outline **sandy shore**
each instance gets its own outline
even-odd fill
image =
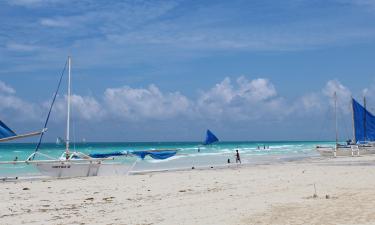
[[[314,159],[268,165],[244,166],[237,168],[198,170],[157,173],[115,177],[94,177],[67,179],[6,182],[0,182],[0,224],[163,224],[319,224],[375,224],[375,156],[328,159]],[[317,197],[313,198],[315,185]]]

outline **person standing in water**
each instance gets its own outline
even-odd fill
[[[241,165],[241,162],[240,155],[238,150],[236,150],[236,163],[240,163]]]

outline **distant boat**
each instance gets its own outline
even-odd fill
[[[206,138],[204,142],[203,141],[203,145],[209,145],[219,141],[219,139],[208,129],[207,128],[206,134]]]
[[[61,137],[57,137],[56,141],[56,145],[60,145],[65,144],[65,140]]]
[[[335,116],[336,138],[336,143],[334,147],[316,146],[316,150],[323,156],[356,156],[362,155],[375,154],[375,116],[370,112],[366,108],[366,98],[364,98],[364,106],[360,105],[353,97],[351,100],[352,115],[353,133],[353,140],[348,140],[346,144],[338,144],[338,134],[336,110],[337,101],[336,100],[336,92],[335,94]]]

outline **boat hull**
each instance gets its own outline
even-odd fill
[[[337,147],[337,149],[336,149],[333,147],[317,147],[316,149],[322,157],[323,156],[333,157],[338,156],[353,156],[368,155],[375,154],[375,146],[364,146],[350,147],[344,146],[346,147]]]
[[[36,167],[43,175],[53,177],[77,177],[100,176],[121,175],[125,175],[130,171],[130,166],[122,164],[117,164],[113,163],[109,164],[104,164],[97,162],[86,163],[84,162],[54,162],[52,163],[36,163]]]

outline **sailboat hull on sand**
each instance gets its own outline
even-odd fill
[[[315,151],[318,151],[320,155],[325,156],[334,156],[332,157],[341,156],[353,156],[368,155],[375,154],[375,116],[370,113],[366,108],[366,101],[364,98],[364,106],[360,105],[357,101],[352,98],[352,108],[353,130],[353,140],[345,145],[337,144],[337,120],[336,123],[336,145],[333,147],[327,147],[317,146]]]

